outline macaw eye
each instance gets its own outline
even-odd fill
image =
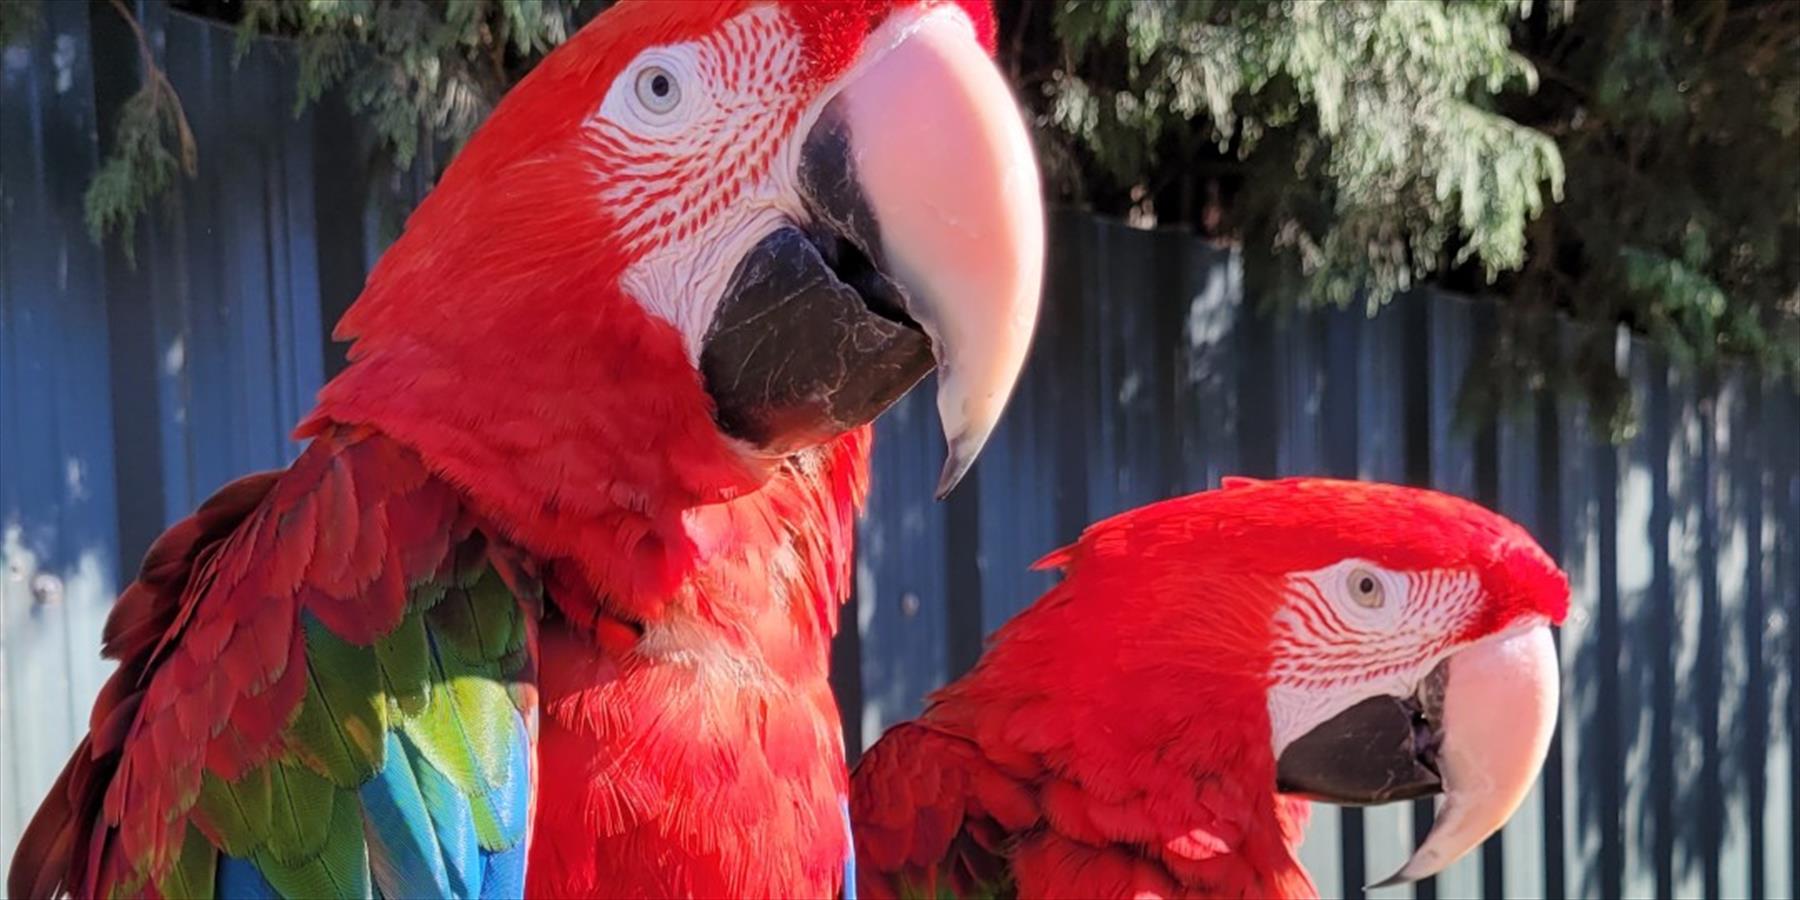
[[[635,85],[636,95],[641,104],[652,113],[667,114],[676,108],[681,98],[680,87],[673,73],[661,66],[649,65],[640,70],[636,78]]]
[[[1349,595],[1358,605],[1371,609],[1381,608],[1385,602],[1384,589],[1379,579],[1372,573],[1365,569],[1354,569],[1347,575],[1347,586]]]

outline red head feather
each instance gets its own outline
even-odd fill
[[[1318,479],[1228,480],[1224,488],[1158,503],[1100,522],[1039,566],[1062,568],[1068,577],[999,631],[975,670],[938,693],[919,721],[895,727],[866,754],[853,780],[852,805],[864,894],[980,893],[1008,880],[1020,895],[1318,896],[1296,857],[1305,803],[1278,793],[1277,761],[1285,729],[1302,733],[1369,696],[1410,692],[1439,661],[1479,640],[1566,615],[1569,589],[1560,571],[1521,527],[1470,502],[1421,489]],[[1361,607],[1342,592],[1365,577],[1393,592]],[[1383,745],[1361,732],[1371,757]]]
[[[373,425],[411,446],[537,553],[576,557],[596,589],[621,597],[664,597],[690,569],[696,553],[679,526],[680,510],[756,491],[774,470],[746,456],[720,432],[682,330],[647,310],[620,282],[626,266],[694,227],[634,198],[705,189],[678,204],[683,216],[714,216],[769,162],[774,145],[752,146],[740,135],[716,135],[712,151],[663,160],[643,156],[648,150],[597,136],[592,119],[625,66],[646,49],[687,41],[721,40],[720,25],[761,4],[741,1],[668,3],[626,1],[605,12],[605,27],[586,27],[509,92],[411,218],[402,237],[383,257],[335,336],[353,340],[350,368],[326,387],[300,435],[316,435],[329,421]],[[783,117],[794,128],[802,110],[851,62],[866,35],[887,13],[918,2],[781,2],[780,33],[751,37],[798,47],[802,74],[758,100],[757,123]],[[861,484],[866,437],[853,433],[816,451],[857,470],[845,483]],[[987,47],[992,47],[993,17],[986,2],[961,2]],[[709,173],[740,170],[742,176],[694,186]]]

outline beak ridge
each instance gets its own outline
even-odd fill
[[[1431,832],[1397,873],[1369,887],[1385,887],[1412,882],[1437,874],[1494,834],[1523,802],[1542,767],[1556,720],[1559,698],[1558,664],[1548,625],[1538,625],[1520,632],[1478,643],[1449,658],[1443,705],[1443,736],[1439,759],[1444,791]]]
[[[1024,123],[1003,78],[959,14],[944,10],[926,13],[910,33],[846,85],[832,103],[844,118],[859,186],[878,225],[879,247],[868,248],[903,288],[905,309],[930,339],[939,370],[938,408],[949,451],[936,493],[940,499],[963,477],[991,434],[1022,367],[1037,313],[1044,257],[1044,215],[1037,169]]]

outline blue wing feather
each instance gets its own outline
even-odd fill
[[[526,863],[525,842],[521,840],[508,850],[497,853],[483,852],[485,868],[481,896],[490,900],[500,900],[504,898],[518,898],[524,896],[524,883]]]
[[[510,738],[509,760],[507,770],[513,777],[488,795],[501,829],[510,846],[505,850],[496,852],[482,851],[483,874],[481,896],[494,899],[523,897],[526,860],[525,845],[529,811],[529,760],[527,756],[529,732],[522,716],[515,716],[515,731]]]
[[[371,865],[377,885],[389,896],[448,896],[452,894],[446,862],[433,819],[414,772],[414,760],[399,732],[391,730],[386,737],[385,763],[379,774],[360,789],[369,840]]]
[[[419,783],[429,816],[435,827],[443,857],[446,861],[452,895],[462,897],[472,896],[479,890],[481,867],[480,850],[475,826],[468,800],[409,741],[405,741],[409,759]]]
[[[220,853],[215,890],[215,896],[237,900],[279,900],[280,895],[251,860]]]

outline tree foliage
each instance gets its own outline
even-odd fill
[[[25,2],[21,3],[0,3],[0,48],[26,39],[35,32],[40,23],[41,11],[36,3]]]
[[[1553,310],[1596,325],[1620,322],[1649,337],[1678,363],[1707,373],[1733,358],[1792,377],[1800,374],[1800,4],[1779,0],[1735,0],[1709,3],[1578,3],[1565,20],[1538,13],[1516,28],[1515,45],[1544,76],[1540,93],[1513,103],[1513,116],[1557,140],[1568,171],[1567,197],[1530,225],[1525,265],[1497,286],[1517,314],[1505,318],[1485,382],[1509,383],[1534,372],[1581,380],[1593,395],[1625,399],[1609,365],[1544,367],[1542,323]],[[1610,358],[1611,328],[1594,328],[1574,361]],[[1617,429],[1628,421],[1623,405],[1603,406]]]
[[[1148,219],[1164,218],[1158,202],[1194,189],[1192,162],[1210,164],[1231,196],[1229,219],[1211,226],[1232,238],[1262,237],[1304,278],[1303,296],[1340,303],[1365,295],[1374,304],[1449,266],[1474,261],[1490,276],[1523,263],[1525,226],[1563,186],[1562,162],[1552,139],[1493,111],[1493,98],[1508,87],[1530,89],[1535,71],[1510,48],[1508,25],[1522,6],[1514,0],[1451,3],[1390,3],[1383,0],[1240,2],[1233,0],[1122,0],[1104,3],[1065,3],[1054,8],[1052,29],[1062,54],[1041,81],[1045,119],[1082,160],[1069,190],[1132,195],[1136,212]]]
[[[1520,386],[1581,384],[1616,437],[1629,421],[1628,395],[1612,364],[1615,327],[1625,325],[1665,346],[1677,361],[1706,368],[1733,358],[1792,375],[1800,367],[1800,4],[1784,0],[1619,3],[1612,0],[1334,0],[1000,0],[1000,53],[1031,116],[1053,200],[1242,244],[1257,295],[1279,305],[1364,302],[1371,309],[1425,280],[1502,297],[1502,316],[1468,394],[1475,403],[1501,403]],[[609,0],[171,0],[178,9],[235,23],[244,42],[269,34],[291,40],[298,57],[300,107],[339,90],[393,164],[405,168],[427,147],[457,148],[509,86]],[[90,192],[89,220],[97,232],[123,232],[194,154],[174,93],[146,55],[146,89],[123,108],[112,150]],[[1566,317],[1587,326],[1573,348],[1560,338]],[[6,30],[29,15],[9,0]]]
[[[133,257],[135,223],[172,184],[178,171],[192,177],[198,167],[198,148],[175,89],[156,61],[148,39],[122,0],[112,0],[112,5],[131,26],[140,58],[142,84],[120,107],[111,150],[90,181],[84,196],[84,216],[96,241],[116,232],[128,261]]]
[[[472,133],[506,89],[540,58],[565,40],[577,24],[580,0],[453,0],[444,3],[425,0],[245,0],[237,23],[241,48],[260,35],[271,34],[295,38],[299,55],[298,112],[342,84],[352,111],[370,123],[401,169],[410,166],[423,138],[457,147]],[[591,1],[586,5],[596,10],[605,4]]]

